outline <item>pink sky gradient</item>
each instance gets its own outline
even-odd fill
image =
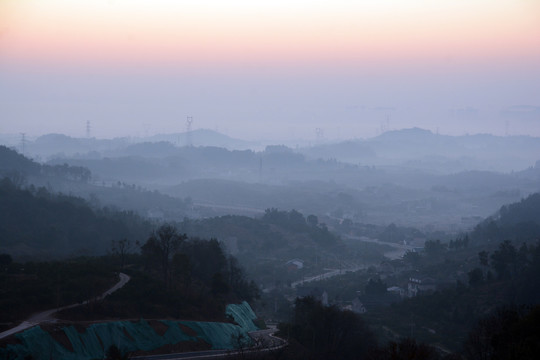
[[[311,137],[315,127],[327,128],[328,137],[373,135],[380,126],[381,116],[352,109],[392,106],[403,110],[402,115],[392,115],[394,127],[419,126],[454,133],[477,132],[504,132],[504,120],[497,117],[501,109],[517,104],[540,105],[540,0],[357,0],[316,1],[312,0],[237,1],[213,0],[1,0],[0,5],[0,77],[5,80],[0,86],[1,103],[7,120],[0,125],[0,132],[76,132],[87,119],[94,121],[102,136],[122,135],[128,122],[141,129],[143,123],[153,122],[155,131],[178,131],[176,118],[190,114],[197,118],[197,127],[224,129],[239,136],[258,137],[279,135],[269,123],[281,122],[296,133]],[[456,122],[445,117],[450,108],[468,106],[480,108],[478,121]],[[516,132],[540,135],[540,118],[538,122],[515,124]],[[181,95],[182,100],[172,101],[171,91]],[[337,122],[342,131],[330,130]],[[164,106],[155,106],[164,98]]]
[[[202,63],[206,64],[243,61],[276,64],[332,62],[390,62],[406,60],[437,62],[449,57],[460,60],[491,59],[503,61],[521,57],[539,58],[540,52],[540,2],[529,0],[470,0],[457,5],[455,1],[392,1],[388,0],[352,2],[348,1],[320,2],[278,2],[272,6],[262,0],[258,6],[233,1],[203,1],[197,2],[175,1],[128,1],[4,0],[0,6],[2,35],[0,39],[4,57],[13,61],[36,60],[64,63],[142,63],[159,65],[165,63]]]

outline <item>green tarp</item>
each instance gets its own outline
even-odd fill
[[[237,324],[241,326],[243,330],[249,332],[258,330],[258,329],[253,322],[257,317],[253,311],[248,303],[245,301],[240,304],[231,304],[227,305],[226,310],[226,315],[231,316]]]
[[[174,344],[184,341],[193,341],[202,340],[210,344],[213,349],[233,349],[238,346],[239,342],[244,346],[248,345],[250,341],[247,332],[257,330],[252,320],[256,317],[248,303],[244,302],[240,304],[227,305],[226,314],[232,317],[238,325],[230,323],[183,321],[162,320],[161,322],[168,327],[165,333],[161,337],[146,320],[141,320],[137,322],[123,321],[100,323],[90,325],[80,332],[73,326],[65,326],[62,330],[71,344],[72,351],[54,340],[49,333],[37,326],[15,335],[22,342],[18,344],[11,344],[0,349],[0,359],[23,360],[26,356],[31,355],[33,359],[39,360],[60,359],[71,360],[102,359],[110,345],[116,345],[122,352],[140,350],[150,351],[168,344]],[[180,324],[189,328],[197,335],[191,337],[181,329]]]

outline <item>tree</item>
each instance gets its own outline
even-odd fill
[[[318,224],[318,217],[315,215],[312,214],[307,217],[307,223],[312,226],[317,226]]]
[[[173,255],[171,266],[171,272],[172,282],[184,287],[190,287],[192,279],[191,272],[191,263],[188,256],[182,253],[177,253]]]
[[[424,249],[425,251],[428,256],[436,256],[442,254],[446,249],[446,245],[440,242],[440,240],[427,240],[424,245]]]
[[[540,325],[540,307],[537,306],[530,311],[524,308],[508,307],[499,309],[493,314],[480,320],[469,334],[467,339],[464,344],[464,354],[466,359],[472,359],[492,360],[499,359],[503,360],[508,359],[536,359],[540,350]]]
[[[498,279],[511,278],[514,276],[517,270],[517,266],[518,254],[516,249],[510,241],[506,240],[500,244],[498,249],[491,256],[491,264],[493,268],[497,273]]]
[[[229,292],[230,288],[224,278],[222,274],[222,273],[217,272],[219,273],[215,273],[212,277],[211,284],[211,290],[213,295],[225,294]]]
[[[242,332],[236,332],[238,333],[231,334],[231,344],[236,351],[237,351],[240,358],[240,359],[244,359],[245,357],[245,353],[244,353],[247,347],[251,344],[252,340]]]
[[[228,272],[228,265],[227,258],[220,244],[216,239],[204,240],[193,238],[189,241],[184,243],[182,247],[182,252],[188,256],[191,266],[191,270],[193,277],[198,278],[206,284],[211,284],[214,275],[218,273],[225,274]]]
[[[298,229],[302,229],[306,224],[306,220],[303,215],[299,212],[293,209],[288,213],[288,217],[289,223],[292,228]]]
[[[290,337],[306,347],[312,353],[310,358],[331,359],[354,359],[363,358],[371,345],[375,342],[375,338],[363,320],[359,315],[349,311],[342,311],[334,306],[326,307],[311,297],[296,299],[292,322],[287,324],[280,324],[280,333],[285,336],[290,335]]]
[[[483,283],[484,279],[484,276],[482,271],[480,268],[476,268],[468,272],[469,284],[470,286],[475,287],[476,287]]]
[[[365,289],[365,293],[369,295],[381,295],[386,293],[387,291],[387,284],[382,282],[381,278],[377,278],[377,280],[369,279],[368,283],[366,285]]]
[[[488,257],[488,252],[484,251],[482,251],[478,253],[479,261],[481,265],[487,267],[488,265],[489,255]]]
[[[245,273],[238,261],[235,257],[229,255],[228,260],[228,266],[229,284],[232,290],[236,293],[238,297],[245,300],[250,301],[260,296],[258,287],[256,285],[253,281],[247,281]]]
[[[438,360],[440,357],[436,349],[428,345],[421,343],[418,344],[415,339],[405,338],[398,343],[396,342],[389,342],[387,346],[382,348],[378,348],[370,352],[368,359],[373,360]]]
[[[177,232],[177,229],[173,226],[168,224],[164,224],[151,234],[151,235],[145,244],[141,248],[143,254],[147,259],[149,263],[155,265],[159,270],[168,288],[170,285],[170,262],[173,256],[180,247],[182,243],[188,237],[184,234],[180,236]]]
[[[106,360],[127,360],[131,357],[129,357],[129,353],[122,353],[122,352],[116,345],[112,345],[108,348],[106,356]]]
[[[414,266],[418,265],[418,264],[420,261],[420,256],[418,252],[408,250],[403,256],[403,260],[407,263],[408,263]]]
[[[133,245],[131,241],[125,238],[117,241],[113,240],[112,243],[112,249],[113,253],[119,257],[120,259],[121,264],[120,269],[123,270],[125,263],[125,259],[127,255],[131,250]]]
[[[12,262],[13,261],[11,255],[5,253],[1,253],[3,254],[0,254],[0,269],[2,269],[7,272],[7,270],[9,266]]]

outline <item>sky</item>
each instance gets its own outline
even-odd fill
[[[187,131],[187,116],[193,117],[192,129],[213,129],[234,137],[253,140],[270,139],[339,139],[372,137],[386,130],[417,127],[452,135],[480,133],[540,136],[540,0],[336,0],[328,1],[306,0],[239,1],[213,0],[0,0],[0,133],[25,134],[30,137],[48,133],[61,133],[81,137],[86,136],[88,122],[92,137],[138,136]]]

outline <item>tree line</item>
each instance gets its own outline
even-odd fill
[[[465,337],[460,350],[453,352],[421,342],[409,337],[401,337],[390,341],[379,343],[376,336],[362,316],[347,310],[341,310],[334,306],[325,306],[311,297],[296,299],[293,313],[289,322],[279,324],[279,335],[289,340],[289,348],[266,358],[287,359],[295,359],[299,358],[321,360],[331,359],[404,360],[507,360],[518,359],[522,360],[536,359],[540,348],[540,306],[527,307],[507,306],[500,307],[480,319]]]
[[[180,234],[174,225],[164,224],[151,233],[148,239],[141,247],[141,257],[144,262],[144,267],[148,273],[152,274],[162,282],[168,290],[187,289],[196,280],[208,286],[213,295],[222,295],[231,294],[240,299],[249,301],[258,296],[258,289],[254,281],[248,281],[244,271],[235,257],[226,254],[220,243],[215,239],[206,240],[198,238],[190,238],[185,234]]]

